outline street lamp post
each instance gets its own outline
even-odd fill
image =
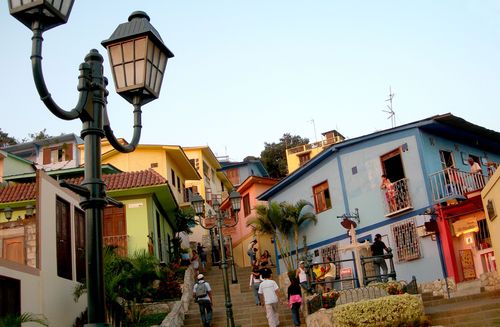
[[[232,238],[231,235],[228,235],[229,251],[230,251],[231,261],[231,278],[232,284],[236,284],[238,283],[236,271],[235,266],[233,250]]]
[[[225,298],[226,315],[227,321],[227,326],[231,327],[235,327],[231,299],[228,279],[227,268],[228,267],[224,242],[224,237],[222,232],[222,228],[226,227],[234,227],[238,222],[237,214],[240,209],[241,203],[241,197],[239,193],[233,190],[229,196],[231,203],[232,209],[235,214],[235,222],[232,224],[226,224],[224,221],[224,215],[220,210],[220,204],[217,199],[213,200],[212,205],[215,212],[216,224],[217,225],[209,226],[203,223],[202,217],[206,219],[204,215],[205,211],[204,199],[198,194],[194,194],[192,201],[191,201],[195,211],[199,218],[200,224],[204,229],[211,230],[217,226],[218,232],[221,256],[221,264]]]
[[[43,32],[67,22],[74,0],[47,0],[27,1],[9,0],[9,10],[12,15],[33,31],[31,57],[34,82],[41,99],[49,110],[56,116],[64,120],[80,119],[82,123],[81,135],[84,140],[84,179],[80,186],[61,182],[61,186],[67,187],[81,196],[80,206],[86,211],[86,274],[88,306],[88,326],[108,326],[106,322],[102,247],[103,243],[102,232],[103,209],[108,204],[119,206],[123,204],[106,196],[106,187],[102,179],[101,162],[101,138],[106,137],[114,148],[125,153],[134,151],[140,139],[141,126],[142,105],[158,98],[167,61],[173,55],[163,42],[159,34],[149,22],[149,18],[146,13],[139,11],[131,14],[128,22],[119,25],[110,38],[102,43],[108,50],[117,92],[133,105],[134,124],[132,141],[126,145],[121,144],[115,136],[110,126],[107,111],[107,79],[103,74],[103,57],[94,49],[90,50],[79,68],[80,72],[78,85],[79,97],[76,107],[68,111],[59,107],[50,95],[43,76],[42,63],[42,52]]]

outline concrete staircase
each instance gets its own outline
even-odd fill
[[[238,284],[231,284],[231,278],[230,269],[228,269],[228,275],[231,292],[231,299],[234,321],[236,326],[247,327],[264,327],[268,326],[265,309],[265,306],[256,306],[254,300],[253,291],[248,287],[251,269],[248,267],[237,268]],[[224,291],[222,275],[222,270],[217,267],[211,267],[205,274],[205,279],[212,287],[214,298],[212,327],[226,327],[226,313]],[[198,305],[192,300],[183,325],[189,327],[201,326],[200,314]],[[293,326],[290,310],[287,305],[280,303],[279,307],[280,327],[284,327]],[[280,298],[282,301],[286,299],[286,295],[282,294]],[[301,317],[302,326],[305,326],[305,320]],[[275,272],[273,268],[273,279]]]
[[[500,326],[500,290],[485,292],[478,294],[473,294],[455,297],[449,299],[430,297],[423,297],[424,302],[425,312],[430,318],[433,326],[460,327],[496,327]],[[463,293],[469,293],[468,290]]]

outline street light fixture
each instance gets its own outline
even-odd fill
[[[88,326],[106,326],[104,282],[103,276],[102,239],[102,230],[103,210],[106,205],[122,206],[123,204],[106,196],[105,185],[102,179],[101,158],[101,140],[104,136],[116,150],[126,153],[134,151],[140,139],[141,129],[141,106],[158,98],[166,63],[173,55],[164,44],[159,34],[149,22],[149,18],[146,13],[139,11],[131,14],[128,22],[120,25],[108,40],[103,41],[103,45],[108,48],[117,92],[133,105],[134,124],[132,141],[126,145],[120,144],[111,129],[107,113],[107,79],[103,74],[103,57],[94,49],[90,50],[79,68],[80,72],[78,85],[79,99],[75,108],[67,111],[59,107],[52,98],[45,83],[42,68],[42,35],[44,31],[65,23],[68,19],[74,0],[9,0],[10,14],[33,31],[31,58],[34,82],[41,99],[49,110],[56,116],[64,120],[80,119],[82,123],[81,135],[84,140],[84,157],[85,161],[84,178],[80,186],[61,182],[61,186],[71,189],[82,197],[80,205],[86,212],[86,245],[88,316]],[[118,50],[123,51],[123,57],[117,54]]]
[[[202,218],[206,219],[205,214],[205,201],[199,194],[195,194],[191,202],[196,214],[199,218],[200,225],[205,229],[212,231],[217,226],[219,239],[219,244],[221,251],[221,264],[225,298],[227,326],[231,327],[235,326],[232,308],[231,298],[228,279],[227,268],[228,267],[224,241],[224,237],[222,231],[223,228],[234,227],[238,222],[237,214],[241,207],[241,197],[239,193],[233,190],[229,196],[231,202],[232,210],[235,216],[235,220],[234,224],[227,224],[224,220],[225,216],[220,210],[220,204],[217,199],[213,200],[212,207],[215,212],[217,225],[208,226],[204,224]]]

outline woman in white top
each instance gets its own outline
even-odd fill
[[[262,305],[260,301],[259,295],[258,292],[260,284],[263,280],[261,277],[260,271],[258,267],[259,266],[254,266],[252,270],[252,272],[250,276],[250,282],[249,286],[253,291],[254,296],[256,305]]]

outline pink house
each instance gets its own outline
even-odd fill
[[[254,230],[246,224],[256,215],[255,207],[260,204],[266,204],[266,201],[259,201],[255,198],[276,184],[280,180],[272,178],[254,176],[250,176],[238,186],[237,190],[241,196],[241,209],[238,213],[238,223],[235,227],[227,228],[223,230],[224,235],[230,235],[232,239],[234,259],[236,264],[241,267],[246,266],[250,266],[250,262],[247,253],[247,248],[250,241],[254,238],[258,239],[257,247],[259,250],[257,257],[266,249],[272,256],[272,262],[275,263],[274,250],[274,245],[269,236],[256,234]],[[229,209],[229,201],[224,201],[221,206],[221,210]]]

